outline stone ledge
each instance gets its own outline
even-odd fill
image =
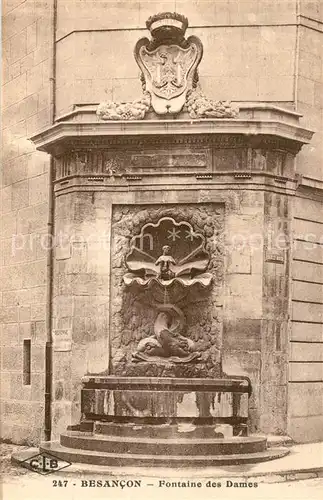
[[[170,204],[174,201],[168,201],[163,198],[158,196],[158,191],[165,190],[172,193],[179,201],[176,203],[184,203],[187,198],[184,198],[186,191],[190,196],[190,203],[224,203],[228,202],[228,190],[242,190],[252,192],[267,192],[292,195],[290,196],[295,196],[295,184],[291,182],[283,186],[273,183],[262,182],[262,177],[258,176],[255,178],[225,182],[225,180],[209,181],[195,181],[189,182],[187,176],[185,185],[182,180],[180,184],[171,183],[174,178],[168,178],[166,182],[156,184],[143,180],[130,183],[118,184],[109,183],[91,183],[85,178],[69,179],[57,182],[55,186],[55,196],[61,196],[69,193],[80,192],[108,192],[111,197],[111,205],[117,205],[121,204],[128,205],[138,205],[143,203],[137,200],[134,195],[137,193],[146,195],[145,204],[149,203],[154,204]]]
[[[298,186],[297,185],[299,193],[304,194],[309,193],[313,194],[314,193],[317,197],[319,199],[322,201],[323,195],[323,180],[300,175],[297,182]]]
[[[245,378],[210,379],[200,378],[189,379],[179,378],[165,378],[135,377],[128,377],[101,375],[87,375],[82,378],[82,382],[85,386],[89,385],[121,390],[125,388],[147,390],[152,391],[170,388],[182,390],[191,390],[198,389],[203,391],[220,390],[229,392],[235,389],[241,392],[249,392],[249,381]]]
[[[256,103],[252,102],[236,102],[239,108],[239,116],[242,118],[251,118],[278,117],[284,117],[284,120],[297,124],[299,119],[304,115],[296,111],[278,106],[259,102]],[[72,120],[79,121],[82,116],[83,120],[86,117],[90,117],[97,123],[97,119],[95,114],[99,103],[93,103],[89,104],[74,104],[74,110],[57,117],[55,121],[57,123]],[[188,113],[182,112],[182,117],[190,120]],[[159,119],[157,115],[152,114],[157,119]]]
[[[308,144],[312,138],[313,132],[301,127],[277,120],[268,119],[263,120],[220,119],[216,120],[206,119],[201,120],[129,121],[130,122],[121,121],[99,122],[95,123],[87,122],[78,123],[72,122],[65,122],[59,123],[30,138],[38,150],[47,152],[52,154],[56,152],[54,147],[57,143],[68,142],[86,138],[100,138],[101,144],[108,143],[105,139],[116,137],[129,138],[135,138],[138,142],[138,136],[144,137],[161,136],[171,136],[199,135],[203,134],[212,135],[226,134],[235,135],[243,135],[249,138],[252,136],[256,137],[261,135],[279,137],[293,141],[300,147],[304,144]],[[63,152],[64,148],[60,149],[59,153]]]
[[[299,150],[302,145],[310,142],[313,132],[299,126],[298,121],[300,115],[294,112],[273,106],[248,105],[242,108],[238,119],[191,119],[187,118],[175,119],[156,119],[125,121],[100,121],[96,115],[94,107],[81,107],[61,118],[59,122],[30,138],[39,150],[48,152],[52,154],[61,154],[69,142],[69,148],[72,141],[99,138],[102,144],[116,137],[123,140],[133,138],[137,143],[141,136],[146,138],[154,136],[176,138],[187,136],[199,136],[203,135],[212,136],[228,134],[242,136],[252,139],[261,136],[272,136],[290,140]]]

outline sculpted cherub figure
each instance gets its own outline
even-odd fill
[[[170,268],[171,264],[176,265],[176,263],[173,257],[169,254],[170,250],[170,246],[166,245],[162,247],[163,253],[157,260],[154,265],[160,266],[159,278],[163,280],[169,280],[175,277],[175,273]]]

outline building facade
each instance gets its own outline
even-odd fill
[[[249,406],[251,432],[288,435],[298,443],[322,439],[323,345],[323,271],[322,70],[323,5],[321,1],[281,0],[274,2],[250,0],[158,2],[67,0],[6,0],[3,12],[3,147],[1,198],[1,394],[3,409],[2,438],[18,443],[36,444],[45,437],[57,438],[67,425],[79,422],[81,378],[88,373],[104,373],[118,357],[118,339],[113,339],[113,329],[118,322],[118,282],[120,235],[112,229],[107,252],[99,250],[87,239],[124,219],[129,230],[132,217],[144,217],[140,211],[148,210],[153,220],[155,205],[186,211],[189,203],[208,214],[208,204],[216,205],[219,226],[231,236],[261,235],[265,240],[256,248],[224,245],[221,288],[214,303],[219,312],[219,348],[223,370],[250,378],[253,390]],[[102,101],[131,101],[141,95],[140,71],[133,56],[133,48],[140,37],[147,36],[146,19],[160,11],[180,12],[190,20],[187,34],[201,38],[205,50],[199,68],[199,80],[204,92],[212,99],[236,102],[244,120],[259,119],[283,124],[277,136],[290,126],[294,128],[292,144],[239,143],[237,136],[229,149],[221,143],[212,145],[212,168],[223,176],[214,189],[207,186],[207,177],[194,179],[199,186],[186,190],[182,180],[177,190],[171,189],[177,181],[174,173],[153,182],[162,186],[152,191],[140,176],[110,183],[106,189],[97,189],[99,160],[93,144],[97,122],[93,120],[81,149],[93,157],[72,156],[77,146],[46,138],[46,146],[41,131],[68,121],[85,120]],[[71,331],[67,349],[55,350],[54,332]],[[255,172],[263,169],[271,173],[276,184],[264,182],[256,190]],[[67,246],[51,245],[57,234],[77,236]],[[289,245],[269,250],[268,239],[282,237]],[[204,153],[204,148],[189,140],[179,149]],[[158,142],[143,143],[143,153],[156,155]],[[92,165],[85,173],[86,181],[80,189],[80,164]],[[316,132],[305,140],[297,127]],[[31,136],[40,149],[51,151],[53,155],[35,149]],[[131,151],[131,143],[122,143],[122,149]],[[65,181],[74,177],[73,186],[64,186]],[[71,149],[70,159],[59,159]],[[114,150],[111,141],[105,151]],[[260,132],[250,128],[251,136]],[[239,169],[249,175],[239,176]],[[91,168],[97,179],[91,179]]]

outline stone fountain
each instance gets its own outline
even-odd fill
[[[127,216],[116,221],[113,246],[124,255],[125,272],[116,273],[113,292],[120,301],[114,306],[115,344],[111,354],[113,375],[106,373],[92,374],[84,377],[81,400],[82,418],[79,425],[69,427],[68,431],[60,435],[60,448],[50,447],[61,459],[108,465],[152,465],[176,467],[247,463],[277,458],[289,453],[287,449],[267,449],[265,436],[248,436],[248,403],[252,389],[250,379],[245,376],[228,377],[222,370],[221,357],[220,312],[215,310],[221,282],[223,214],[209,207],[199,207],[197,214],[193,207],[158,209],[152,207],[146,214],[150,220],[141,225],[138,233],[131,238],[129,247],[126,251],[122,236],[126,228]],[[119,255],[117,250],[113,258],[117,263]]]
[[[296,190],[294,159],[302,145],[309,142],[312,133],[299,126],[297,113],[270,106],[246,105],[240,109],[228,102],[216,101],[205,97],[199,82],[198,67],[203,55],[203,44],[196,36],[184,37],[189,22],[183,15],[167,12],[151,17],[146,23],[152,37],[139,40],[135,48],[135,58],[141,71],[142,95],[130,102],[105,102],[96,107],[78,107],[51,127],[32,138],[38,149],[54,156],[55,225],[57,231],[73,231],[82,236],[107,230],[107,249],[103,252],[94,245],[75,242],[67,249],[55,248],[53,277],[56,332],[68,340],[63,344],[53,338],[53,360],[52,441],[41,444],[41,450],[69,461],[105,465],[132,465],[177,467],[251,463],[278,458],[288,453],[288,448],[267,448],[267,436],[249,432],[263,430],[280,434],[286,432],[286,419],[281,394],[285,386],[282,378],[284,356],[274,354],[270,328],[278,313],[280,324],[288,321],[288,301],[280,288],[281,309],[277,310],[276,292],[264,287],[288,270],[288,257],[278,252],[269,252],[265,244],[257,256],[225,255],[226,238],[233,235],[236,228],[252,227],[265,233],[274,215],[288,212],[288,199]],[[253,315],[250,321],[250,295],[245,293],[251,285],[255,288]],[[78,307],[78,314],[69,312],[69,301]],[[268,369],[264,367],[277,370],[276,377],[270,378]],[[252,347],[252,353],[246,352],[245,344]]]

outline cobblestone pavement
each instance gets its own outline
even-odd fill
[[[122,487],[121,485],[112,487],[112,480],[119,480],[116,476],[109,475],[109,471],[104,475],[94,475],[90,476],[76,473],[72,475],[61,473],[57,473],[47,476],[43,476],[18,466],[12,465],[10,461],[11,452],[19,450],[23,447],[9,444],[1,444],[0,449],[2,480],[2,495],[0,495],[3,500],[69,500],[115,499],[140,500],[144,497],[151,499],[162,500],[168,499],[185,500],[209,499],[224,500],[228,499],[251,500],[317,500],[322,498],[323,490],[323,478],[310,479],[298,481],[275,483],[259,483],[257,487],[246,488],[242,487],[226,487],[226,481],[222,479],[222,486],[207,487],[206,485],[210,478],[201,479],[202,487],[167,486],[167,483],[180,482],[178,478],[174,479],[165,478],[165,485],[159,486],[159,480],[163,480],[163,478],[140,477],[141,487],[134,487],[134,480],[139,478],[119,476],[122,484],[129,482]],[[90,486],[89,479],[96,481],[109,481],[110,487]],[[198,482],[198,479],[194,478],[194,483]],[[215,479],[214,485],[220,480]],[[153,482],[154,486],[150,486]]]

